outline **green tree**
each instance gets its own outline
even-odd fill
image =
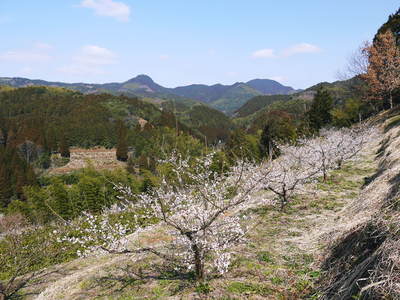
[[[234,162],[238,159],[242,159],[259,160],[260,158],[260,154],[258,144],[258,140],[253,138],[254,136],[245,133],[245,131],[241,129],[235,129],[231,134],[227,143],[225,147],[229,158],[230,158],[230,162]]]
[[[318,130],[327,125],[331,123],[332,118],[330,113],[333,108],[333,99],[328,91],[323,88],[318,89],[311,106],[308,112],[308,118],[311,129]]]
[[[364,101],[357,99],[350,98],[346,100],[344,104],[340,107],[336,107],[331,111],[332,119],[333,124],[338,127],[346,127],[351,125],[357,122],[361,122],[364,117],[370,113],[369,109],[367,105]]]
[[[61,180],[57,178],[55,178],[52,185],[49,188],[49,194],[51,198],[50,205],[52,206],[51,208],[55,214],[65,220],[72,218],[72,209],[68,192],[65,186]]]
[[[62,134],[61,137],[59,145],[59,151],[61,156],[64,157],[69,158],[70,156],[69,144],[68,143],[66,138],[64,134]]]
[[[280,152],[275,139],[273,135],[272,128],[271,124],[266,124],[261,134],[260,141],[260,151],[262,156],[265,157],[270,157],[274,158],[278,156],[279,156]]]
[[[96,178],[87,175],[82,177],[79,183],[78,182],[78,186],[80,193],[80,199],[84,204],[85,210],[87,210],[94,213],[99,212],[104,208],[106,200],[105,197],[104,192],[102,192],[102,185],[100,179]]]
[[[285,143],[290,142],[296,139],[297,135],[297,129],[294,120],[293,115],[287,112],[280,110],[275,110],[268,112],[265,116],[266,120],[263,128],[261,134],[259,141],[259,146],[262,157],[269,157],[273,158],[278,157],[280,153],[279,149],[277,145],[280,143]]]
[[[2,163],[0,163],[0,207],[5,207],[8,205],[13,194],[10,177],[11,177],[6,165]]]
[[[127,161],[128,159],[128,143],[127,139],[128,135],[128,129],[122,121],[117,122],[117,129],[118,139],[116,152],[116,156],[119,161]]]

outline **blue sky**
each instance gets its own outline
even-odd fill
[[[230,84],[239,81],[246,81],[256,78],[269,78],[297,88],[305,88],[319,82],[336,80],[338,71],[343,68],[349,55],[365,40],[371,39],[380,25],[386,21],[389,14],[393,13],[399,8],[399,1],[389,0],[338,0],[334,1],[316,0],[283,0],[279,1],[257,0],[89,0],[0,0],[0,77],[15,76],[56,81],[101,83],[126,80],[139,74],[148,74],[158,83],[168,87],[197,83],[213,84],[218,83]]]

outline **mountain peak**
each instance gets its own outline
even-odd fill
[[[139,83],[147,85],[150,84],[154,84],[154,83],[153,79],[149,76],[144,74],[141,74],[137,76],[133,78],[132,78],[125,82],[126,83]]]
[[[285,86],[274,80],[268,79],[255,79],[247,82],[246,84],[255,89],[265,94],[287,94],[293,91],[294,89],[290,87],[286,86]]]

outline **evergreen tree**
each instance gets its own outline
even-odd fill
[[[59,151],[62,157],[69,158],[70,156],[70,152],[68,143],[64,134],[62,134],[61,137],[59,145]]]
[[[119,161],[127,161],[128,159],[128,145],[127,138],[128,130],[124,123],[121,120],[117,125],[118,141],[117,143],[116,156]]]
[[[99,212],[103,209],[106,202],[104,198],[104,194],[101,191],[101,184],[98,179],[89,177],[90,176],[84,176],[78,184],[78,186],[81,196],[81,200],[84,204],[85,210],[95,213],[95,212]]]
[[[308,118],[311,129],[318,130],[330,123],[332,119],[331,115],[331,111],[333,108],[333,100],[331,96],[327,90],[321,88],[318,89],[310,108],[308,112]]]
[[[237,129],[232,132],[226,145],[226,147],[228,154],[231,159],[235,160],[239,158],[242,159],[248,156],[248,149],[246,141],[246,136],[245,132],[241,129]]]
[[[0,207],[5,207],[8,205],[13,194],[11,183],[11,180],[9,172],[8,173],[6,164],[1,163],[0,166]]]
[[[65,186],[61,180],[57,179],[56,178],[50,188],[50,190],[52,209],[57,213],[59,217],[63,218],[65,220],[70,219],[72,216],[72,208],[69,199],[68,191],[66,190]]]
[[[22,168],[19,166],[18,166],[15,172],[15,190],[16,194],[19,199],[23,199],[24,197],[23,188],[26,184],[27,186],[26,179],[23,168]]]
[[[262,156],[265,157],[275,158],[275,157],[279,156],[280,152],[280,151],[276,144],[270,124],[266,124],[263,129],[260,139],[260,151]]]
[[[380,34],[383,34],[389,30],[393,33],[396,39],[398,47],[399,45],[400,47],[400,8],[399,8],[396,13],[393,14],[389,16],[388,21],[381,26],[378,31],[374,38],[374,42],[376,42]]]

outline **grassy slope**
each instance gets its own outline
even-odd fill
[[[376,145],[367,146],[357,162],[349,162],[341,170],[333,171],[327,183],[318,183],[308,187],[308,191],[302,192],[284,213],[259,204],[262,199],[271,195],[265,194],[253,195],[254,206],[248,211],[253,217],[250,222],[253,227],[248,237],[248,242],[237,249],[233,265],[227,275],[221,278],[214,277],[205,285],[196,287],[190,279],[178,276],[163,266],[162,262],[153,256],[109,256],[101,258],[80,259],[58,267],[63,273],[53,273],[45,277],[44,283],[35,287],[36,292],[42,292],[37,299],[120,299],[192,299],[200,297],[208,297],[214,299],[305,299],[314,289],[314,283],[320,275],[319,265],[323,254],[332,239],[358,222],[362,222],[362,218],[355,218],[353,213],[349,213],[362,188],[365,177],[373,174],[376,166],[373,155]],[[155,226],[150,232],[140,238],[141,245],[156,245],[166,241],[167,237],[160,226]],[[152,275],[142,280],[131,280],[119,267],[124,267],[128,264],[135,269]],[[159,268],[154,268],[155,263]]]

